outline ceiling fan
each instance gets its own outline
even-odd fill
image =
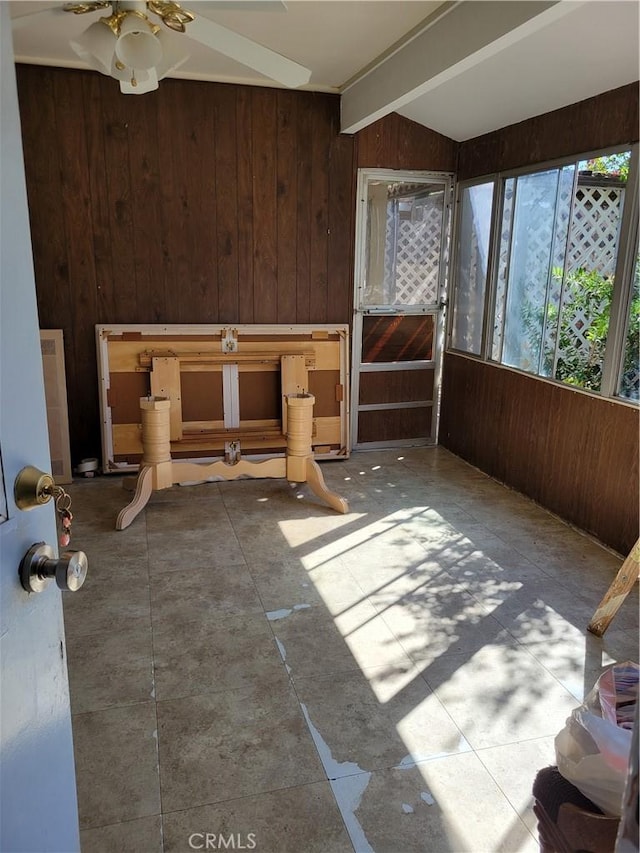
[[[111,7],[111,13],[95,21],[80,35],[71,40],[70,44],[75,53],[95,70],[119,80],[121,91],[126,94],[141,94],[158,89],[158,81],[189,59],[188,43],[184,35],[240,63],[289,88],[296,88],[309,82],[311,72],[307,68],[207,18],[182,8],[179,3],[158,0],[89,0],[85,2],[70,2],[63,5],[63,10],[77,15],[91,13]]]

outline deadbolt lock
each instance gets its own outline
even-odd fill
[[[39,470],[33,466],[27,466],[20,471],[15,481],[14,488],[14,498],[17,507],[22,510],[32,509],[47,503],[53,496],[55,484],[52,476]]]
[[[21,561],[19,572],[22,586],[27,592],[40,592],[46,587],[51,579],[55,579],[57,586],[64,591],[77,591],[84,583],[88,567],[88,561],[85,553],[81,551],[66,551],[56,558],[52,547],[42,542],[33,544]]]

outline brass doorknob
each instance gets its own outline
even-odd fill
[[[84,583],[88,567],[88,561],[85,553],[81,551],[65,551],[59,558],[55,558],[53,547],[41,542],[33,544],[21,561],[19,572],[22,587],[28,592],[40,592],[47,586],[50,580],[54,577],[58,587],[64,591],[77,591]]]

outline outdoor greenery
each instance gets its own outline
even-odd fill
[[[598,157],[587,161],[587,169],[596,174],[603,174],[612,177],[617,177],[626,182],[628,178],[631,155],[630,151]]]
[[[614,277],[581,267],[565,273],[562,268],[554,268],[548,292],[555,295],[555,299],[548,299],[546,307],[526,301],[522,308],[522,322],[527,334],[530,352],[539,352],[540,345],[544,346],[541,374],[587,390],[600,391],[603,363],[609,327],[609,320],[614,288]],[[621,394],[631,399],[639,399],[638,380],[640,356],[640,254],[637,259],[624,354]],[[616,177],[627,182],[631,156],[629,151],[590,159],[585,167],[593,173]]]
[[[555,378],[577,387],[596,391],[600,389],[603,361],[609,326],[610,309],[613,295],[614,276],[603,276],[597,272],[580,268],[567,275],[564,284],[564,307],[558,332],[559,337],[558,358],[555,373]],[[548,305],[548,322],[557,323],[558,306]],[[588,327],[583,340],[577,337],[574,329],[582,323]],[[553,270],[554,277],[561,281],[563,270]]]
[[[609,328],[609,321],[614,285],[614,276],[604,276],[596,271],[578,268],[565,277],[562,307],[556,301],[547,303],[546,310],[541,306],[536,307],[528,300],[523,307],[522,317],[532,353],[538,351],[541,343],[542,319],[546,319],[545,349],[541,373],[585,390],[600,391],[603,361]],[[632,296],[623,370],[623,394],[635,400],[638,396],[637,385],[638,362],[640,355],[640,294],[638,286],[640,279],[640,257],[636,266],[636,284]],[[560,294],[564,272],[562,268],[553,268],[551,292]],[[558,356],[554,371],[556,340]]]

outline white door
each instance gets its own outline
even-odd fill
[[[358,177],[357,202],[352,391],[352,443],[355,448],[431,444],[437,441],[440,364],[444,330],[443,310],[448,250],[452,179],[450,174],[380,170],[361,170]]]
[[[8,4],[0,3],[0,444],[2,482],[0,495],[0,850],[70,853],[79,849],[79,837],[70,710],[60,590],[52,583],[41,593],[26,593],[19,582],[18,569],[23,556],[33,543],[43,541],[56,547],[56,526],[52,502],[27,512],[18,510],[13,499],[13,484],[19,471],[28,464],[50,473],[43,379],[16,88]]]

